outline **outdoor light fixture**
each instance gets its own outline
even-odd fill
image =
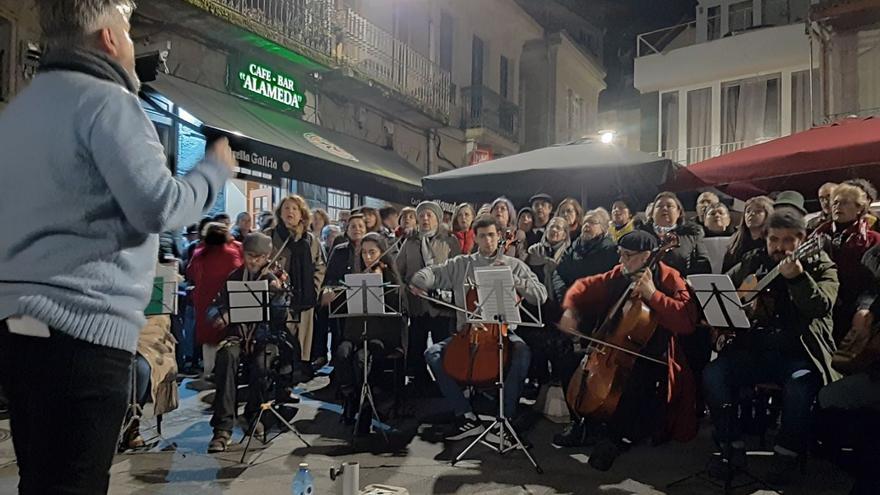
[[[614,140],[616,132],[609,130],[603,130],[599,131],[600,141],[605,144],[612,144]]]

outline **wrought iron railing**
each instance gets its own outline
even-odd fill
[[[263,28],[276,32],[284,37],[327,56],[332,56],[336,41],[334,26],[335,12],[334,0],[209,0],[260,24]]]
[[[465,129],[486,128],[496,132],[514,142],[519,143],[519,107],[485,86],[471,86],[462,89],[463,126]]]
[[[686,166],[711,158],[719,156],[751,146],[767,142],[777,138],[768,137],[744,141],[724,143],[719,145],[710,145],[686,148],[662,150],[658,153],[660,156],[671,159],[673,161]]]
[[[339,20],[342,34],[342,53],[338,60],[362,75],[399,92],[431,110],[437,111],[445,115],[449,114],[452,102],[450,98],[452,84],[451,75],[429,59],[389,33],[375,25],[350,8],[340,12]]]

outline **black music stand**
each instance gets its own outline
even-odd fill
[[[230,324],[249,324],[270,323],[270,296],[267,280],[258,281],[227,282],[227,291],[229,295],[229,308]],[[249,426],[247,436],[241,441],[247,441],[239,463],[243,464],[256,431],[256,425],[261,421],[264,414],[268,412],[275,416],[278,421],[301,440],[307,447],[311,446],[293,424],[292,424],[278,412],[275,398],[260,404],[259,413]],[[262,359],[267,359],[265,353]],[[255,391],[249,390],[249,394]]]
[[[717,328],[736,329],[751,329],[751,323],[743,308],[743,304],[731,280],[727,275],[710,274],[690,275],[687,279],[698,299],[701,311],[710,325]],[[732,449],[729,445],[721,448],[720,454],[721,461],[726,467],[726,475],[721,483],[709,474],[709,467],[667,484],[668,489],[694,479],[702,479],[723,490],[725,495],[734,490],[757,484],[770,491],[777,493],[767,483],[744,468],[732,465],[730,457]],[[722,424],[724,429],[732,428],[730,422],[735,420],[730,409],[734,405],[726,404],[726,417],[731,419]],[[733,481],[738,475],[747,479],[743,482],[735,485]]]
[[[394,291],[398,291],[401,286],[383,283],[380,274],[348,274],[343,285],[346,295],[346,305],[339,305],[330,311],[329,318],[363,318],[363,330],[361,334],[361,339],[364,357],[363,382],[361,388],[357,417],[352,433],[352,442],[356,436],[361,423],[365,419],[362,414],[365,404],[369,405],[371,413],[370,421],[375,420],[378,428],[387,444],[388,436],[384,429],[378,426],[382,424],[373,396],[372,388],[369,382],[369,374],[372,356],[369,351],[369,344],[370,338],[367,317],[385,317],[398,318],[403,315],[385,302],[385,296]],[[379,280],[369,280],[362,275],[373,275]],[[338,313],[342,307],[347,307],[348,313]],[[333,300],[342,295],[341,290]]]
[[[512,271],[509,266],[497,267],[475,268],[476,287],[478,291],[478,297],[481,301],[473,313],[468,319],[468,323],[483,324],[491,324],[542,327],[540,320],[522,323],[521,302],[516,301],[515,291],[516,286],[513,282]],[[498,411],[494,421],[451,462],[454,467],[474,446],[481,443],[502,455],[512,450],[521,450],[539,474],[543,474],[543,470],[522,442],[504,412],[504,335],[498,331],[498,364],[499,372],[496,386],[498,393]],[[497,429],[498,445],[489,442],[484,439],[490,432]],[[508,433],[513,440],[507,445]],[[487,280],[481,280],[483,273]],[[481,286],[480,282],[488,282]],[[528,310],[522,309],[528,314]]]

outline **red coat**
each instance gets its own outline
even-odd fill
[[[472,229],[468,229],[464,231],[453,232],[454,237],[458,240],[461,248],[461,253],[468,254],[472,252],[474,245],[475,241],[474,232]]]
[[[669,333],[667,358],[668,366],[668,386],[666,416],[665,421],[666,433],[678,441],[688,441],[696,437],[698,426],[696,415],[696,386],[694,378],[687,364],[684,353],[676,343],[676,336],[693,334],[698,317],[697,307],[691,301],[691,295],[684,280],[677,271],[661,262],[655,280],[659,280],[658,289],[646,303],[656,316],[659,326]],[[609,272],[577,280],[567,291],[563,304],[563,309],[572,309],[581,314],[605,315],[615,301],[610,300],[607,286],[611,280],[622,276],[621,265],[617,265]]]
[[[238,241],[233,241],[221,246],[208,246],[203,244],[197,247],[187,269],[187,277],[195,286],[193,293],[193,302],[196,318],[196,331],[195,335],[197,344],[218,344],[224,338],[224,328],[217,329],[208,321],[206,313],[209,306],[216,297],[229,275],[243,264],[243,255],[242,246]]]

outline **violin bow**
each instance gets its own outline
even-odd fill
[[[612,344],[600,339],[584,335],[579,332],[566,329],[556,326],[561,332],[571,336],[584,339],[594,343],[603,345],[616,350],[659,364],[666,366],[669,364],[665,361],[655,358]]]

